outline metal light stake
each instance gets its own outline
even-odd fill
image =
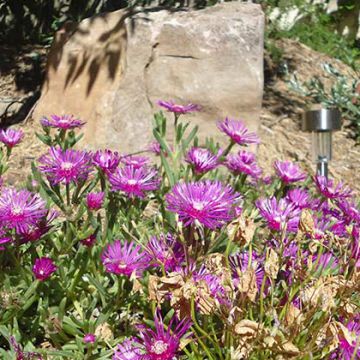
[[[330,109],[308,110],[304,114],[302,125],[302,131],[312,132],[312,137],[313,157],[317,164],[317,174],[324,176],[328,179],[328,164],[332,157],[332,132],[341,129],[341,114],[339,110],[335,108]]]

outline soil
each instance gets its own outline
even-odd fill
[[[290,74],[295,72],[300,81],[308,80],[314,76],[328,77],[319,65],[326,61],[342,72],[351,73],[351,69],[339,61],[319,53],[295,41],[286,39],[278,41],[277,46],[283,49],[283,60],[280,67],[272,63],[268,53],[265,57],[265,82],[263,106],[259,134],[262,142],[258,150],[258,160],[267,175],[273,173],[272,163],[277,159],[301,162],[301,166],[313,173],[314,167],[311,157],[311,145],[310,134],[303,133],[300,128],[302,114],[306,106],[303,98],[290,90],[285,77],[281,75],[281,70],[285,65],[289,70]],[[14,150],[10,169],[6,176],[8,184],[16,184],[25,180],[30,171],[31,162],[37,159],[47,149],[35,137],[34,133],[40,131],[39,119],[31,119],[32,109],[39,95],[45,67],[47,49],[40,47],[34,46],[19,49],[0,47],[2,54],[0,62],[0,126],[5,127],[16,123],[25,133],[24,141]],[[333,139],[333,160],[330,165],[330,177],[347,182],[360,195],[360,148],[351,137],[351,130],[345,120],[343,129],[335,133]],[[8,105],[10,100],[15,101],[5,113],[3,108]]]

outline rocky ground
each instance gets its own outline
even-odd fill
[[[35,132],[40,130],[39,119],[31,119],[31,111],[39,95],[40,87],[45,66],[46,49],[39,47],[17,49],[1,48],[3,56],[0,61],[0,125],[17,124],[26,134],[23,142],[14,152],[14,156],[11,162],[11,169],[8,174],[8,182],[14,184],[25,179],[29,172],[31,162],[39,157],[45,149],[35,137]],[[313,171],[314,165],[311,160],[311,146],[309,134],[303,133],[300,129],[301,116],[305,106],[304,99],[291,91],[286,81],[286,77],[280,76],[277,68],[266,56],[266,78],[261,125],[259,130],[262,143],[258,150],[259,161],[266,173],[272,173],[272,162],[277,159],[287,159],[301,162],[309,171]],[[314,76],[327,77],[320,67],[321,62],[328,62],[344,73],[352,71],[345,65],[325,55],[320,54],[293,40],[282,40],[276,45],[284,50],[282,66],[286,65],[289,70],[290,74],[295,72],[300,80],[307,80]],[[333,160],[331,164],[330,173],[334,178],[345,180],[359,195],[360,191],[360,148],[351,137],[351,131],[345,122],[343,130],[336,133],[333,140]]]

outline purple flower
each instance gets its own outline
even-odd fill
[[[359,340],[360,334],[360,314],[357,314],[352,320],[347,323],[346,328],[348,330],[348,334],[343,334],[345,333],[342,331],[338,333],[339,341],[338,349],[330,355],[330,360],[345,360],[360,359],[360,349],[359,345],[360,339]]]
[[[147,245],[147,252],[150,258],[153,263],[158,266],[163,265],[166,271],[170,271],[182,263],[184,259],[184,255],[182,246],[172,234],[168,233],[169,234],[160,234],[158,237],[156,236],[151,237]]]
[[[93,246],[96,240],[96,234],[93,234],[91,235],[87,238],[83,240],[80,241],[84,246],[89,247]]]
[[[290,203],[285,200],[287,199],[280,199],[279,201],[274,197],[268,199],[261,199],[256,201],[256,205],[258,208],[262,217],[267,221],[268,226],[270,229],[279,231],[283,229],[286,223],[287,225],[287,231],[296,231],[298,227],[300,212],[300,210]]]
[[[25,233],[33,226],[38,224],[46,215],[48,211],[45,206],[45,202],[38,194],[34,194],[26,190],[17,190],[10,188],[4,188],[0,194],[0,222],[2,226],[12,229],[15,229],[17,233]]]
[[[257,179],[261,176],[262,170],[258,167],[256,163],[255,156],[253,153],[242,150],[235,154],[228,154],[226,161],[226,165],[229,170],[236,174],[245,174]]]
[[[193,224],[197,221],[206,227],[213,229],[220,227],[234,218],[234,209],[241,197],[228,185],[224,186],[218,181],[213,181],[207,180],[198,182],[184,183],[179,183],[174,186],[170,193],[166,194],[167,209],[178,214],[181,222],[186,226]]]
[[[9,340],[11,345],[13,349],[16,354],[16,360],[30,360],[32,359],[43,360],[42,356],[40,354],[33,352],[27,352],[23,351],[22,347],[17,342],[14,336],[10,336],[10,338]]]
[[[49,232],[49,230],[53,227],[52,223],[58,216],[59,215],[57,211],[53,209],[50,209],[47,213],[47,215],[40,219],[40,221],[33,225],[30,225],[26,231],[21,232],[20,237],[20,241],[19,241],[21,244],[30,242],[34,242],[38,240],[44,235]]]
[[[242,121],[230,119],[226,117],[224,121],[219,121],[217,124],[219,130],[229,136],[233,142],[240,145],[255,144],[261,143],[258,137],[255,132],[250,132]]]
[[[342,212],[342,218],[347,224],[356,223],[360,224],[360,210],[356,204],[354,203],[356,202],[350,201],[342,198],[338,200],[337,199],[336,203],[339,208]]]
[[[85,343],[89,343],[91,344],[95,343],[96,339],[96,336],[94,334],[90,333],[86,334],[85,335],[83,338],[83,342]]]
[[[6,230],[0,227],[0,251],[6,250],[5,249],[4,245],[9,243],[12,242],[12,238],[11,237],[6,235]]]
[[[109,174],[109,173],[113,173],[118,166],[120,162],[120,157],[118,153],[116,152],[112,152],[111,150],[105,149],[107,150],[98,150],[93,157],[92,161],[94,165],[101,169],[103,172]]]
[[[295,207],[300,209],[311,208],[313,203],[309,194],[306,190],[300,188],[297,188],[290,190],[287,192],[286,199],[289,203],[293,204]]]
[[[89,210],[99,210],[102,206],[104,199],[105,193],[103,192],[92,192],[87,195],[86,200],[87,206]]]
[[[319,192],[324,196],[329,199],[338,199],[350,197],[352,192],[351,191],[348,187],[344,187],[343,183],[338,183],[335,187],[333,180],[329,179],[327,179],[323,176],[318,175],[314,177],[314,181],[316,185]]]
[[[275,161],[274,166],[276,173],[285,184],[289,184],[294,182],[301,181],[305,180],[307,176],[304,172],[302,172],[298,165],[290,161],[285,161],[283,162],[279,161]]]
[[[240,252],[242,253],[237,253],[233,255],[229,256],[229,262],[232,273],[232,277],[235,285],[237,287],[240,281],[242,274],[248,269],[249,265],[249,256],[248,252]],[[251,267],[255,272],[257,287],[260,291],[265,274],[262,266],[262,262],[259,256],[254,252],[252,254]]]
[[[16,130],[9,128],[5,130],[4,129],[0,131],[0,142],[4,143],[8,148],[12,148],[15,146],[20,143],[24,135],[23,131],[19,130]]]
[[[360,229],[357,227],[355,225],[352,231],[351,253],[351,257],[355,262],[355,267],[360,268]]]
[[[72,115],[60,115],[62,116],[55,115],[51,115],[49,120],[47,117],[43,117],[40,121],[42,126],[45,127],[49,127],[61,129],[65,130],[77,128],[81,128],[85,123],[79,119],[77,119]]]
[[[222,153],[222,149],[218,151],[217,155],[215,155],[210,151],[208,149],[202,148],[193,147],[188,153],[186,159],[187,162],[192,165],[194,169],[196,174],[202,174],[207,172],[215,168],[219,165],[219,159]]]
[[[35,263],[32,270],[35,276],[39,281],[43,281],[49,278],[57,269],[53,262],[50,258],[46,257],[42,257],[40,258],[35,260]]]
[[[136,168],[132,166],[126,166],[122,168],[118,168],[114,174],[109,174],[109,180],[113,188],[111,189],[124,192],[127,196],[132,197],[137,196],[135,197],[145,198],[145,192],[153,191],[158,189],[160,185],[160,179],[158,178],[158,174],[155,169],[146,167]]]
[[[165,327],[159,310],[155,315],[154,320],[155,326],[154,330],[144,325],[135,326],[139,332],[138,338],[131,338],[126,340],[121,344],[116,349],[112,359],[115,360],[172,360],[176,358],[178,354],[181,340],[186,337],[185,335],[192,323],[186,318],[179,322],[174,316],[165,330]]]
[[[116,240],[111,244],[107,246],[102,255],[102,261],[105,268],[107,272],[119,275],[124,275],[129,277],[133,274],[140,276],[144,270],[148,267],[149,263],[149,257],[145,252],[141,252],[141,248],[139,245],[135,245],[134,242],[126,242],[122,243],[120,240]]]
[[[159,142],[158,141],[154,141],[152,142],[148,145],[148,146],[147,150],[155,154],[156,155],[160,155],[161,151],[161,146]]]
[[[312,263],[317,266],[316,267],[316,271],[320,271],[321,275],[329,274],[336,274],[338,271],[338,260],[332,253],[328,252],[320,255],[315,254],[312,259]]]
[[[127,156],[122,156],[120,161],[124,164],[128,166],[132,166],[135,168],[139,168],[149,164],[150,160],[148,157],[142,156],[129,155]]]
[[[57,184],[61,183],[68,184],[72,182],[77,183],[77,182],[86,180],[91,171],[91,156],[88,152],[70,149],[64,150],[60,148],[51,147],[48,154],[46,154],[40,157],[39,162],[43,165],[39,166],[40,171],[44,173],[52,184]]]
[[[200,107],[197,105],[190,103],[186,105],[180,105],[176,104],[172,101],[164,101],[160,100],[156,103],[160,106],[171,112],[175,113],[176,114],[186,114],[191,112],[200,111]]]

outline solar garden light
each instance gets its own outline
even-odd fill
[[[317,174],[323,176],[328,177],[328,164],[332,156],[332,132],[341,129],[341,112],[336,108],[329,108],[331,109],[319,108],[321,109],[309,110],[304,113],[302,124],[302,131],[312,132],[312,148],[313,158],[317,165]]]

